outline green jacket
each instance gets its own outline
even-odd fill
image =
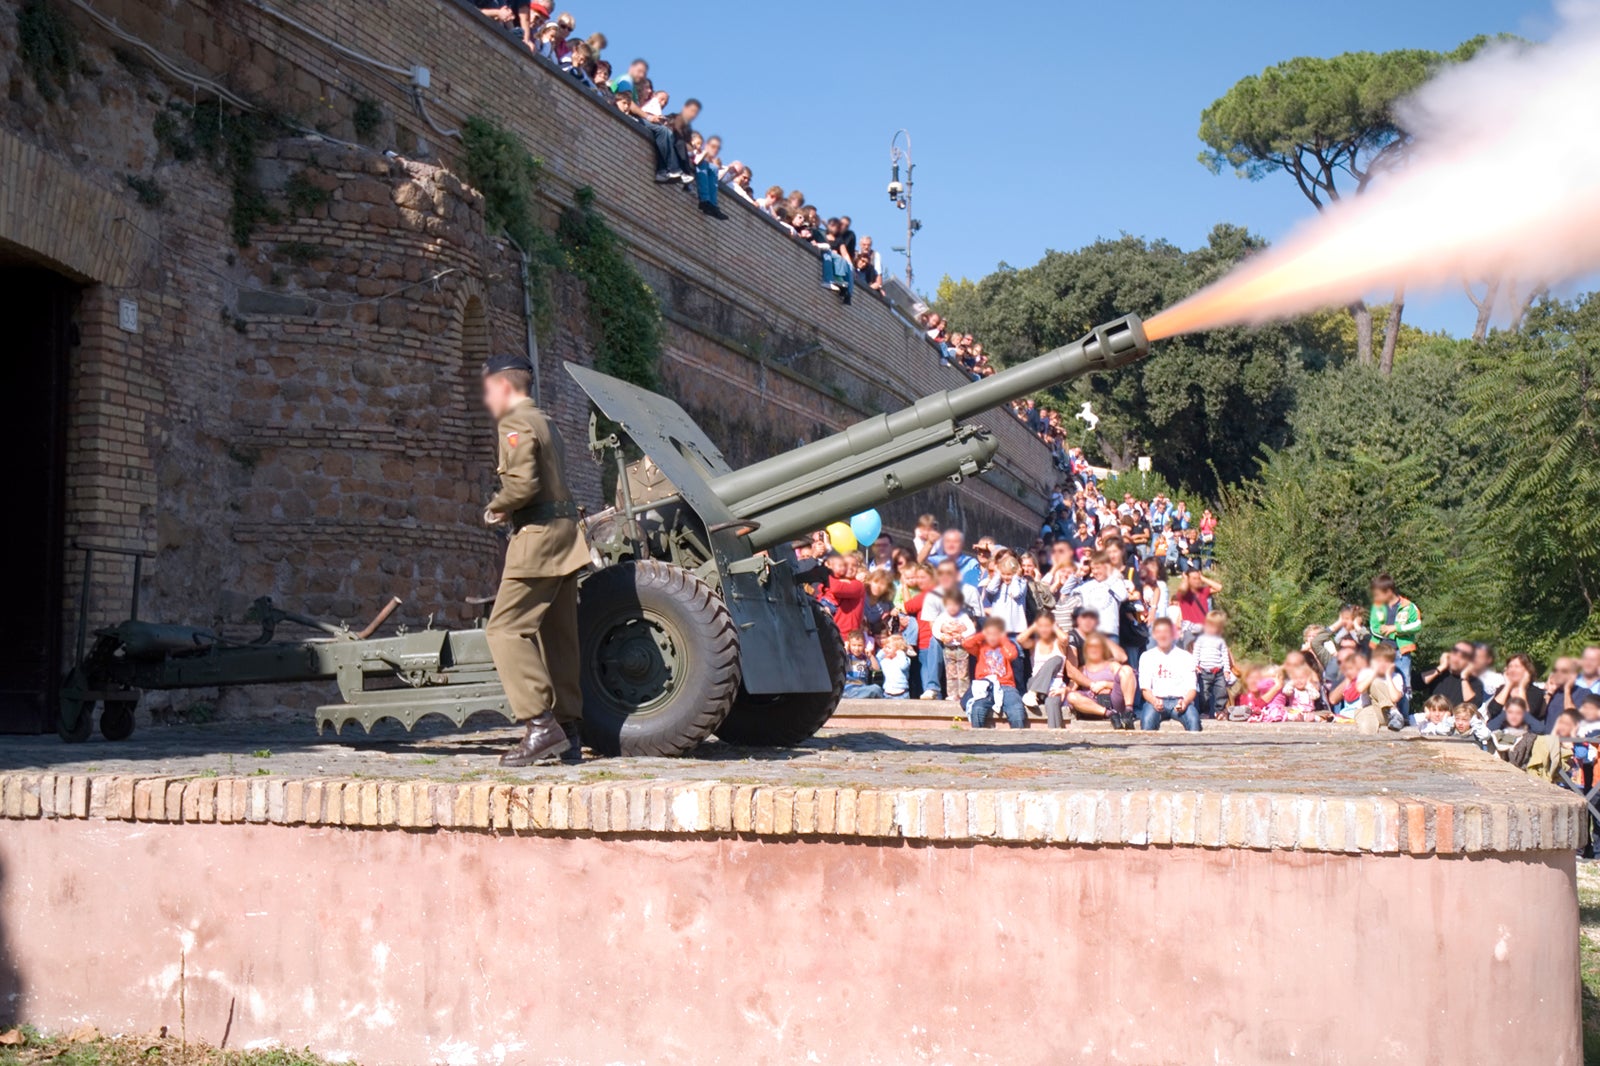
[[[1369,617],[1369,628],[1374,640],[1394,639],[1398,655],[1409,655],[1416,651],[1417,636],[1422,626],[1420,611],[1413,602],[1403,596],[1387,607],[1372,605]],[[1384,636],[1379,630],[1386,625],[1395,625],[1395,633]]]

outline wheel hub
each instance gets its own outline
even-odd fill
[[[677,642],[667,627],[658,619],[646,616],[635,616],[619,620],[608,629],[599,642],[595,659],[596,673],[607,695],[618,703],[639,710],[646,710],[670,697],[679,670]]]

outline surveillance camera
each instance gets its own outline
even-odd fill
[[[891,181],[887,188],[888,195],[891,200],[897,200],[903,195],[904,187],[900,181]]]

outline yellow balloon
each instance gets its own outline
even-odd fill
[[[830,524],[826,528],[826,532],[834,550],[844,553],[856,551],[859,546],[849,524],[841,521]]]

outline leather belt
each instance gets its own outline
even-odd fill
[[[572,499],[565,500],[536,502],[514,512],[509,515],[513,533],[525,527],[564,518],[576,518],[578,514],[577,506]]]

